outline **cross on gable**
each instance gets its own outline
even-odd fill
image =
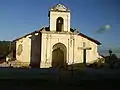
[[[91,50],[93,48],[89,47],[86,47],[86,45],[84,41],[83,43],[83,47],[78,47],[78,49],[85,50]]]
[[[89,47],[78,47],[78,49],[85,50],[91,50],[93,48]]]

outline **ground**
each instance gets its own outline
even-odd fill
[[[69,90],[77,89],[86,88],[90,89],[94,87],[95,88],[101,88],[103,89],[105,87],[110,88],[114,88],[119,87],[120,89],[120,86],[117,86],[118,84],[113,81],[105,82],[108,80],[120,80],[120,71],[118,70],[110,70],[112,69],[105,70],[101,69],[99,70],[87,68],[85,70],[79,71],[66,71],[62,70],[58,71],[57,69],[23,69],[5,68],[0,68],[0,75],[1,81],[0,79],[1,87],[2,88],[11,88],[16,90],[16,89],[20,90],[18,89],[28,90],[29,87],[30,89],[31,90],[37,90],[38,88],[49,89],[55,89],[59,90],[64,89],[71,89]],[[116,85],[115,87],[114,85],[115,83]],[[3,85],[7,85],[6,87]]]

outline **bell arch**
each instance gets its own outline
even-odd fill
[[[65,45],[61,43],[58,43],[54,45],[52,49],[53,49],[52,54],[52,67],[65,68],[66,66],[66,61],[67,49]]]
[[[56,31],[59,32],[63,31],[64,27],[64,19],[62,17],[58,17],[56,21]]]

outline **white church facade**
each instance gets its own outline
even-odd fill
[[[36,66],[40,68],[60,67],[65,67],[68,65],[80,63],[83,63],[84,55],[83,49],[86,48],[88,48],[88,50],[86,50],[86,63],[91,63],[100,58],[100,55],[98,53],[98,46],[102,44],[100,42],[85,35],[71,28],[70,23],[71,16],[70,11],[70,10],[63,5],[59,4],[57,4],[49,10],[49,25],[48,27],[44,27],[39,30],[37,30],[24,36],[14,40],[12,41],[16,43],[16,60],[20,62],[26,63],[32,67],[34,67]]]

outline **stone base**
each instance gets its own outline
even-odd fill
[[[41,62],[40,67],[41,68],[48,68],[52,67],[52,66],[50,62]]]
[[[21,62],[17,60],[13,61],[8,62],[11,67],[17,67],[15,68],[24,67],[29,67],[29,62]]]

